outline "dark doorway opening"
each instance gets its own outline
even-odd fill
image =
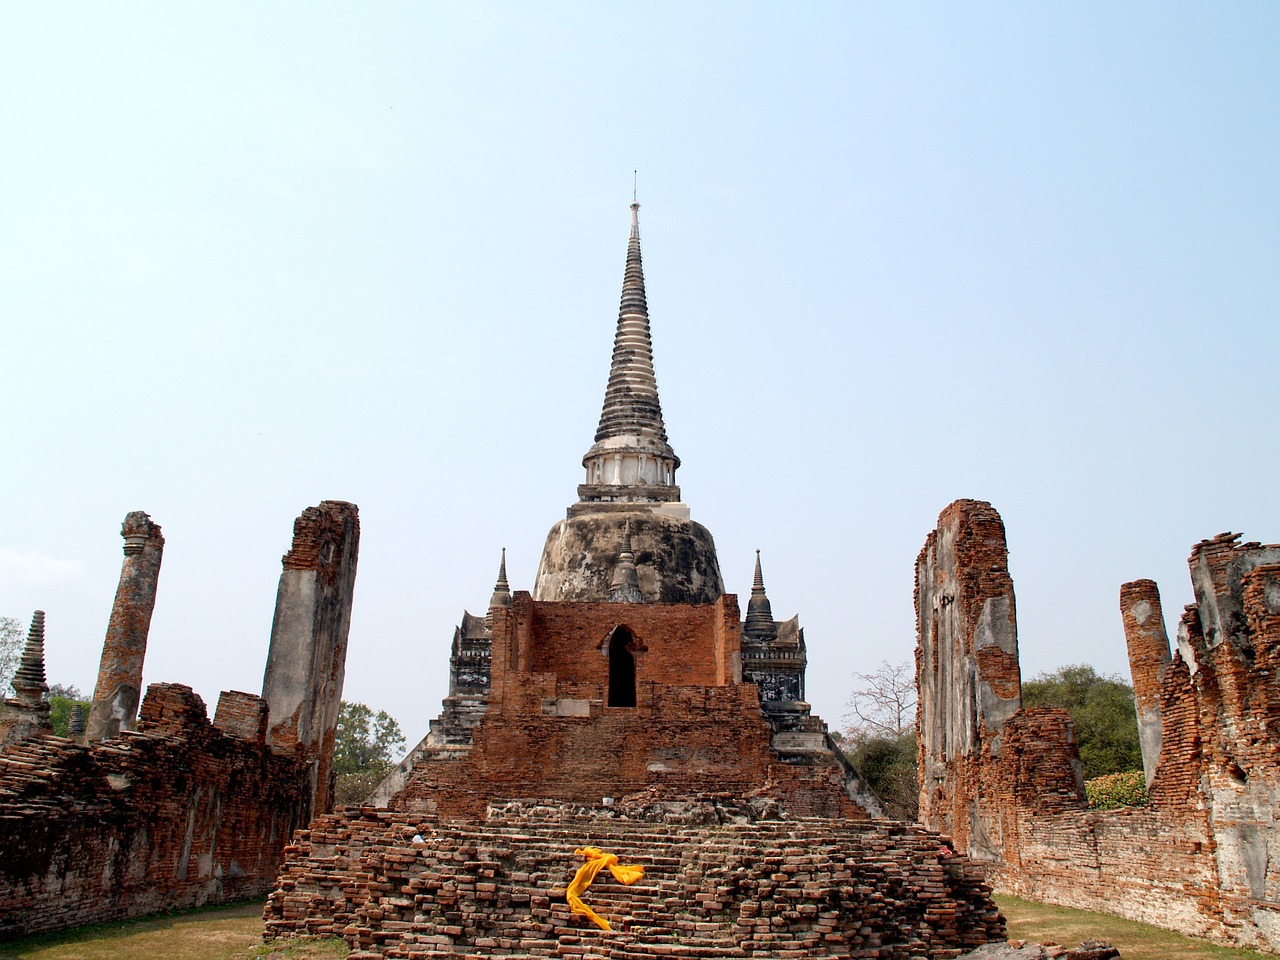
[[[613,632],[608,644],[609,674],[608,707],[636,707],[636,670],[635,659],[631,649],[633,645],[633,635],[624,627],[618,627]]]

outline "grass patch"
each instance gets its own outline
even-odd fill
[[[1273,956],[1246,950],[1223,947],[1169,931],[1105,914],[1032,902],[997,894],[994,899],[1006,918],[1009,938],[1040,942],[1052,941],[1072,948],[1089,937],[1110,941],[1120,952],[1122,960],[1262,960],[1276,960]]]
[[[349,948],[339,939],[315,941],[288,941],[282,945],[262,943],[262,902],[205,908],[191,912],[124,921],[37,936],[0,944],[0,960],[190,960],[318,960],[332,960],[346,956]]]
[[[122,922],[45,935],[0,944],[0,960],[262,960],[339,960],[347,955],[347,945],[339,939],[262,943],[262,904],[255,902]],[[1010,938],[1074,946],[1091,937],[1108,940],[1121,951],[1122,960],[1272,960],[1276,958],[1251,951],[1230,949],[1110,915],[1036,903],[1005,896],[994,898],[1007,919]]]

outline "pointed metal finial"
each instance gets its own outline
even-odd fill
[[[638,197],[638,170],[633,170],[633,202],[636,202]]]

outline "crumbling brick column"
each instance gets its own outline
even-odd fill
[[[1153,780],[1160,754],[1162,737],[1161,696],[1161,683],[1171,658],[1170,647],[1162,612],[1160,596],[1157,584],[1148,578],[1123,584],[1120,590],[1120,603],[1133,685],[1145,779],[1149,788]]]
[[[127,514],[120,533],[124,539],[124,558],[121,575],[104,643],[99,673],[87,724],[86,737],[89,741],[104,739],[124,730],[134,730],[142,689],[143,667],[164,545],[161,529],[142,510]]]
[[[990,503],[960,499],[944,509],[917,559],[915,598],[918,631],[917,664],[920,795],[920,823],[953,836],[959,847],[982,859],[998,859],[1002,843],[995,810],[988,808],[980,783],[984,759],[999,754],[1002,725],[1020,709],[1020,678],[1014,590],[1008,570],[1004,523]]]
[[[295,521],[292,547],[284,557],[262,691],[269,712],[267,740],[274,751],[302,757],[310,762],[312,815],[328,812],[332,808],[333,750],[342,690],[359,544],[358,508],[353,504],[327,500],[304,511]]]

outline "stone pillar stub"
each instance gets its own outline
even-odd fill
[[[1149,788],[1154,778],[1162,744],[1161,686],[1166,668],[1171,660],[1171,651],[1162,612],[1161,601],[1157,584],[1148,578],[1122,584],[1120,591],[1120,604],[1131,672],[1145,779]]]
[[[125,541],[122,571],[105,638],[99,673],[86,727],[86,739],[90,741],[103,739],[135,728],[142,687],[143,668],[150,624],[154,607],[164,544],[161,528],[144,512],[135,510],[126,516],[120,532]]]
[[[302,512],[295,522],[292,547],[284,557],[261,696],[268,706],[267,742],[276,752],[302,756],[311,762],[312,816],[332,810],[333,749],[341,697],[358,555],[359,535],[358,509],[354,504],[327,500]]]

